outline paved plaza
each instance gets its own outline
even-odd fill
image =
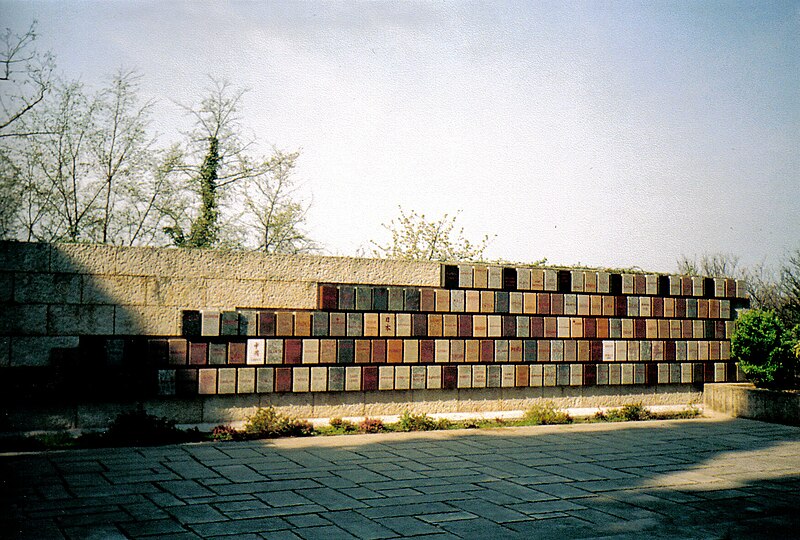
[[[798,538],[800,534],[800,428],[725,418],[676,421],[580,425],[330,437],[156,447],[69,451],[0,457],[1,487],[0,537],[23,538],[257,538],[278,539],[491,538]]]

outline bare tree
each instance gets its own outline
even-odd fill
[[[0,107],[2,114],[0,118],[0,137],[15,137],[31,135],[37,133],[24,129],[16,129],[21,119],[43,101],[52,86],[52,78],[55,65],[53,56],[49,53],[43,53],[34,48],[37,39],[36,24],[34,20],[24,34],[16,34],[9,28],[3,33],[0,54]]]
[[[262,174],[252,178],[245,182],[242,190],[247,211],[247,217],[254,221],[252,228],[256,232],[255,236],[257,249],[269,253],[297,253],[313,251],[316,246],[302,228],[310,205],[305,205],[296,199],[296,190],[292,176],[299,153],[285,153],[277,149],[267,162],[268,170]]]
[[[101,91],[97,97],[96,128],[92,138],[92,156],[103,185],[102,204],[97,241],[105,243],[132,241],[131,234],[120,234],[121,230],[131,225],[131,215],[128,207],[134,207],[142,202],[139,183],[145,180],[146,174],[151,165],[150,158],[155,140],[146,133],[153,102],[138,103],[139,77],[135,71],[120,71],[111,78],[109,86]],[[119,212],[115,212],[118,203],[123,206]]]
[[[677,264],[679,273],[686,275],[714,277],[736,277],[740,274],[739,257],[733,254],[719,253],[713,253],[690,257],[684,255],[679,258]]]

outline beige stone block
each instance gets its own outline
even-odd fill
[[[611,362],[615,361],[615,354],[616,352],[615,341],[605,340],[602,342],[603,348],[603,362]]]
[[[251,394],[255,392],[256,368],[237,368],[237,394]]]
[[[23,304],[19,305],[11,304],[0,304],[0,334],[11,335],[45,335],[47,332],[47,320],[48,306],[44,304]]]
[[[311,283],[286,281],[268,281],[262,283],[263,297],[256,303],[241,307],[259,307],[281,309],[316,309],[316,301],[317,287],[315,283]]]
[[[394,390],[394,366],[379,366],[379,371],[378,390]]]
[[[0,336],[0,367],[7,367],[10,365],[11,351],[11,338],[7,336]]]
[[[528,314],[537,314],[537,294],[530,292],[524,292],[523,295],[523,313]]]
[[[704,294],[704,278],[699,276],[694,276],[696,277],[692,277],[692,295],[696,297],[702,297]]]
[[[217,393],[217,369],[200,369],[198,372],[198,394],[203,395],[212,395]]]
[[[652,313],[652,299],[648,297],[640,297],[639,302],[639,307],[638,312],[640,317],[650,317]]]
[[[247,344],[246,363],[250,365],[259,364],[265,364],[266,344],[264,339],[248,339]]]
[[[471,313],[476,313],[480,311],[480,292],[473,290],[467,290],[465,297],[466,297],[465,306],[466,312]]]
[[[488,320],[486,315],[473,315],[472,319],[473,335],[475,337],[487,337],[488,333]]]
[[[563,314],[568,315],[577,315],[577,295],[573,294],[564,294],[564,305]]]
[[[634,275],[630,274],[622,274],[622,294],[629,295],[634,293]]]
[[[514,314],[521,314],[523,311],[523,293],[519,292],[510,292],[509,295],[509,313]]]
[[[419,340],[413,339],[403,340],[403,363],[419,363]]]
[[[627,352],[628,348],[627,346],[627,342],[622,340],[618,340],[614,342],[615,348],[614,357],[615,355],[615,361],[622,362],[627,361]]]
[[[590,295],[577,295],[577,314],[583,316],[590,315]]]
[[[449,311],[454,312],[464,312],[466,305],[466,298],[465,291],[461,290],[451,290],[450,293],[450,304]]]
[[[570,386],[583,386],[583,365],[579,364],[575,364],[570,366]]]
[[[459,287],[464,288],[472,288],[473,284],[473,271],[471,265],[462,264],[458,266],[459,274]]]
[[[621,384],[626,385],[630,385],[634,383],[634,366],[631,364],[623,364],[621,367]]]
[[[610,282],[609,273],[605,272],[597,272],[597,292],[603,294],[609,293],[609,284]]]
[[[487,369],[486,365],[476,365],[472,367],[472,373],[471,388],[485,388],[487,383]]]
[[[318,339],[304,339],[302,343],[302,364],[315,364],[319,363],[320,347],[320,343]]]
[[[174,307],[137,306],[114,306],[114,334],[119,335],[180,335],[180,310]]]
[[[502,337],[502,316],[498,315],[488,315],[487,318],[487,337]]]
[[[563,351],[563,360],[566,362],[575,362],[577,359],[577,341],[573,340],[567,340],[563,342],[564,353]]]
[[[428,389],[441,389],[442,385],[442,371],[441,366],[426,366],[426,375],[427,379],[426,384]]]
[[[20,366],[46,366],[50,365],[51,350],[54,348],[76,348],[79,344],[79,340],[78,336],[40,337],[23,336],[17,337],[12,336],[10,344],[10,358],[9,365],[13,367]]]
[[[310,392],[310,368],[306,367],[292,368],[292,392]]]
[[[544,291],[556,291],[558,286],[557,281],[557,273],[555,270],[545,269],[544,272]]]
[[[57,272],[95,274],[101,274],[110,275],[116,273],[116,259],[122,248],[108,245],[92,244],[55,244],[52,249],[50,265],[52,271]]]
[[[468,366],[460,365],[458,369],[457,388],[461,389],[464,388],[471,388],[472,384],[472,367]]]
[[[277,307],[275,306],[263,306],[264,302],[264,291],[263,282],[254,280],[212,279],[208,279],[204,281],[206,286],[205,295],[205,304],[209,306],[234,308],[247,307]],[[289,307],[298,307],[296,306],[286,306]]]
[[[645,337],[648,339],[655,339],[659,337],[658,332],[658,321],[654,319],[647,319],[645,325],[646,323],[646,332]]]
[[[475,266],[473,270],[473,279],[474,287],[478,289],[483,289],[488,288],[488,268],[484,266]]]
[[[480,311],[483,313],[490,313],[494,312],[494,292],[490,291],[481,291],[480,296],[481,301],[480,304]]]
[[[596,295],[592,295],[590,298],[590,315],[595,316],[601,316],[603,313],[602,308],[603,310],[603,297]]]
[[[550,340],[550,357],[552,361],[563,362],[564,358],[564,341],[560,340]]]
[[[435,355],[434,360],[438,363],[446,363],[450,361],[450,340],[441,339],[435,341]]]
[[[571,292],[585,292],[585,275],[583,271],[573,270],[569,273],[571,273]]]
[[[53,335],[110,335],[114,333],[114,327],[115,307],[106,305],[49,305],[48,310],[48,334]]]
[[[345,367],[345,391],[352,392],[361,390],[362,371],[361,367]]]
[[[543,365],[543,385],[548,387],[552,387],[556,386],[556,366],[551,364]]]
[[[256,394],[244,394],[240,395],[228,395],[208,396],[203,399],[202,416],[202,422],[212,424],[227,423],[237,421],[242,421],[255,414],[261,402],[261,398]]]
[[[382,313],[380,315],[379,330],[380,336],[386,336],[391,337],[395,336],[395,315],[391,313]]]
[[[687,384],[692,382],[692,363],[681,363],[680,366],[680,382],[683,384]]]
[[[627,360],[631,362],[636,362],[640,361],[640,351],[641,349],[639,341],[633,341],[628,343],[627,350]]]
[[[14,274],[10,273],[0,273],[0,303],[9,303],[13,302],[14,294],[13,288]]]
[[[147,282],[148,278],[132,276],[82,275],[82,284],[81,302],[85,304],[111,304],[134,305],[145,305],[147,296]],[[173,304],[188,307],[202,307],[202,302],[195,303]]]
[[[543,386],[543,366],[538,364],[534,364],[530,366],[529,378],[530,376],[529,385],[531,387],[539,387]]]
[[[646,281],[645,288],[645,294],[650,295],[654,295],[658,294],[658,275],[654,275],[650,274],[645,276]]]
[[[639,310],[640,306],[639,297],[627,297],[627,312],[629,316],[634,317],[639,317]]]
[[[220,368],[217,372],[217,394],[234,394],[236,389],[236,376],[237,368]]]
[[[81,276],[76,274],[56,273],[17,273],[14,277],[14,301],[20,303],[76,304],[80,303],[81,291]]]
[[[536,291],[545,291],[545,275],[543,269],[531,269],[531,290]]]
[[[261,302],[236,302],[235,298],[228,296],[227,282],[223,280],[218,280],[212,283],[200,278],[158,277],[140,278],[128,277],[129,280],[134,280],[139,284],[143,279],[146,284],[146,295],[145,302],[118,302],[135,304],[142,303],[154,306],[174,306],[186,308],[199,309],[209,306],[234,308],[233,307],[258,307]],[[206,294],[214,287],[213,295]],[[232,282],[234,289],[237,285],[236,282]]]
[[[682,293],[681,276],[673,275],[669,275],[669,294],[672,296],[680,296]]]
[[[9,272],[50,272],[51,244],[39,243],[33,243],[9,241],[0,241],[0,271]]]
[[[630,339],[634,337],[634,321],[631,319],[621,319],[621,336],[626,339]]]
[[[517,290],[524,291],[531,290],[531,270],[526,268],[517,268]]]
[[[570,338],[570,326],[571,322],[569,317],[557,317],[557,338]]]
[[[327,390],[328,371],[326,367],[310,367],[310,392],[323,392]]]
[[[496,266],[490,266],[488,269],[488,287],[491,289],[502,289],[503,284],[502,275],[502,267]]]
[[[364,336],[371,337],[377,337],[380,332],[380,319],[379,314],[375,313],[364,313]]]

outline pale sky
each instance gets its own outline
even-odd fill
[[[34,18],[39,21],[40,45],[53,51],[62,74],[94,85],[119,68],[137,68],[143,75],[143,97],[157,99],[158,129],[165,144],[187,123],[174,102],[198,102],[209,73],[250,89],[243,106],[246,123],[267,151],[273,145],[286,150],[302,149],[297,176],[313,205],[308,216],[310,234],[332,254],[351,255],[386,235],[379,225],[397,215],[397,206],[435,216],[462,210],[459,220],[469,238],[497,235],[486,253],[491,257],[525,262],[547,257],[549,262],[673,271],[678,256],[720,251],[740,255],[742,263],[775,262],[800,243],[800,2],[437,2],[12,2],[0,0],[0,23],[23,32]]]

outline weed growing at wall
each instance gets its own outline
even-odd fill
[[[542,405],[535,405],[526,411],[523,417],[523,419],[527,425],[544,425],[567,424],[572,423],[573,419],[568,413],[557,410],[550,402]]]

